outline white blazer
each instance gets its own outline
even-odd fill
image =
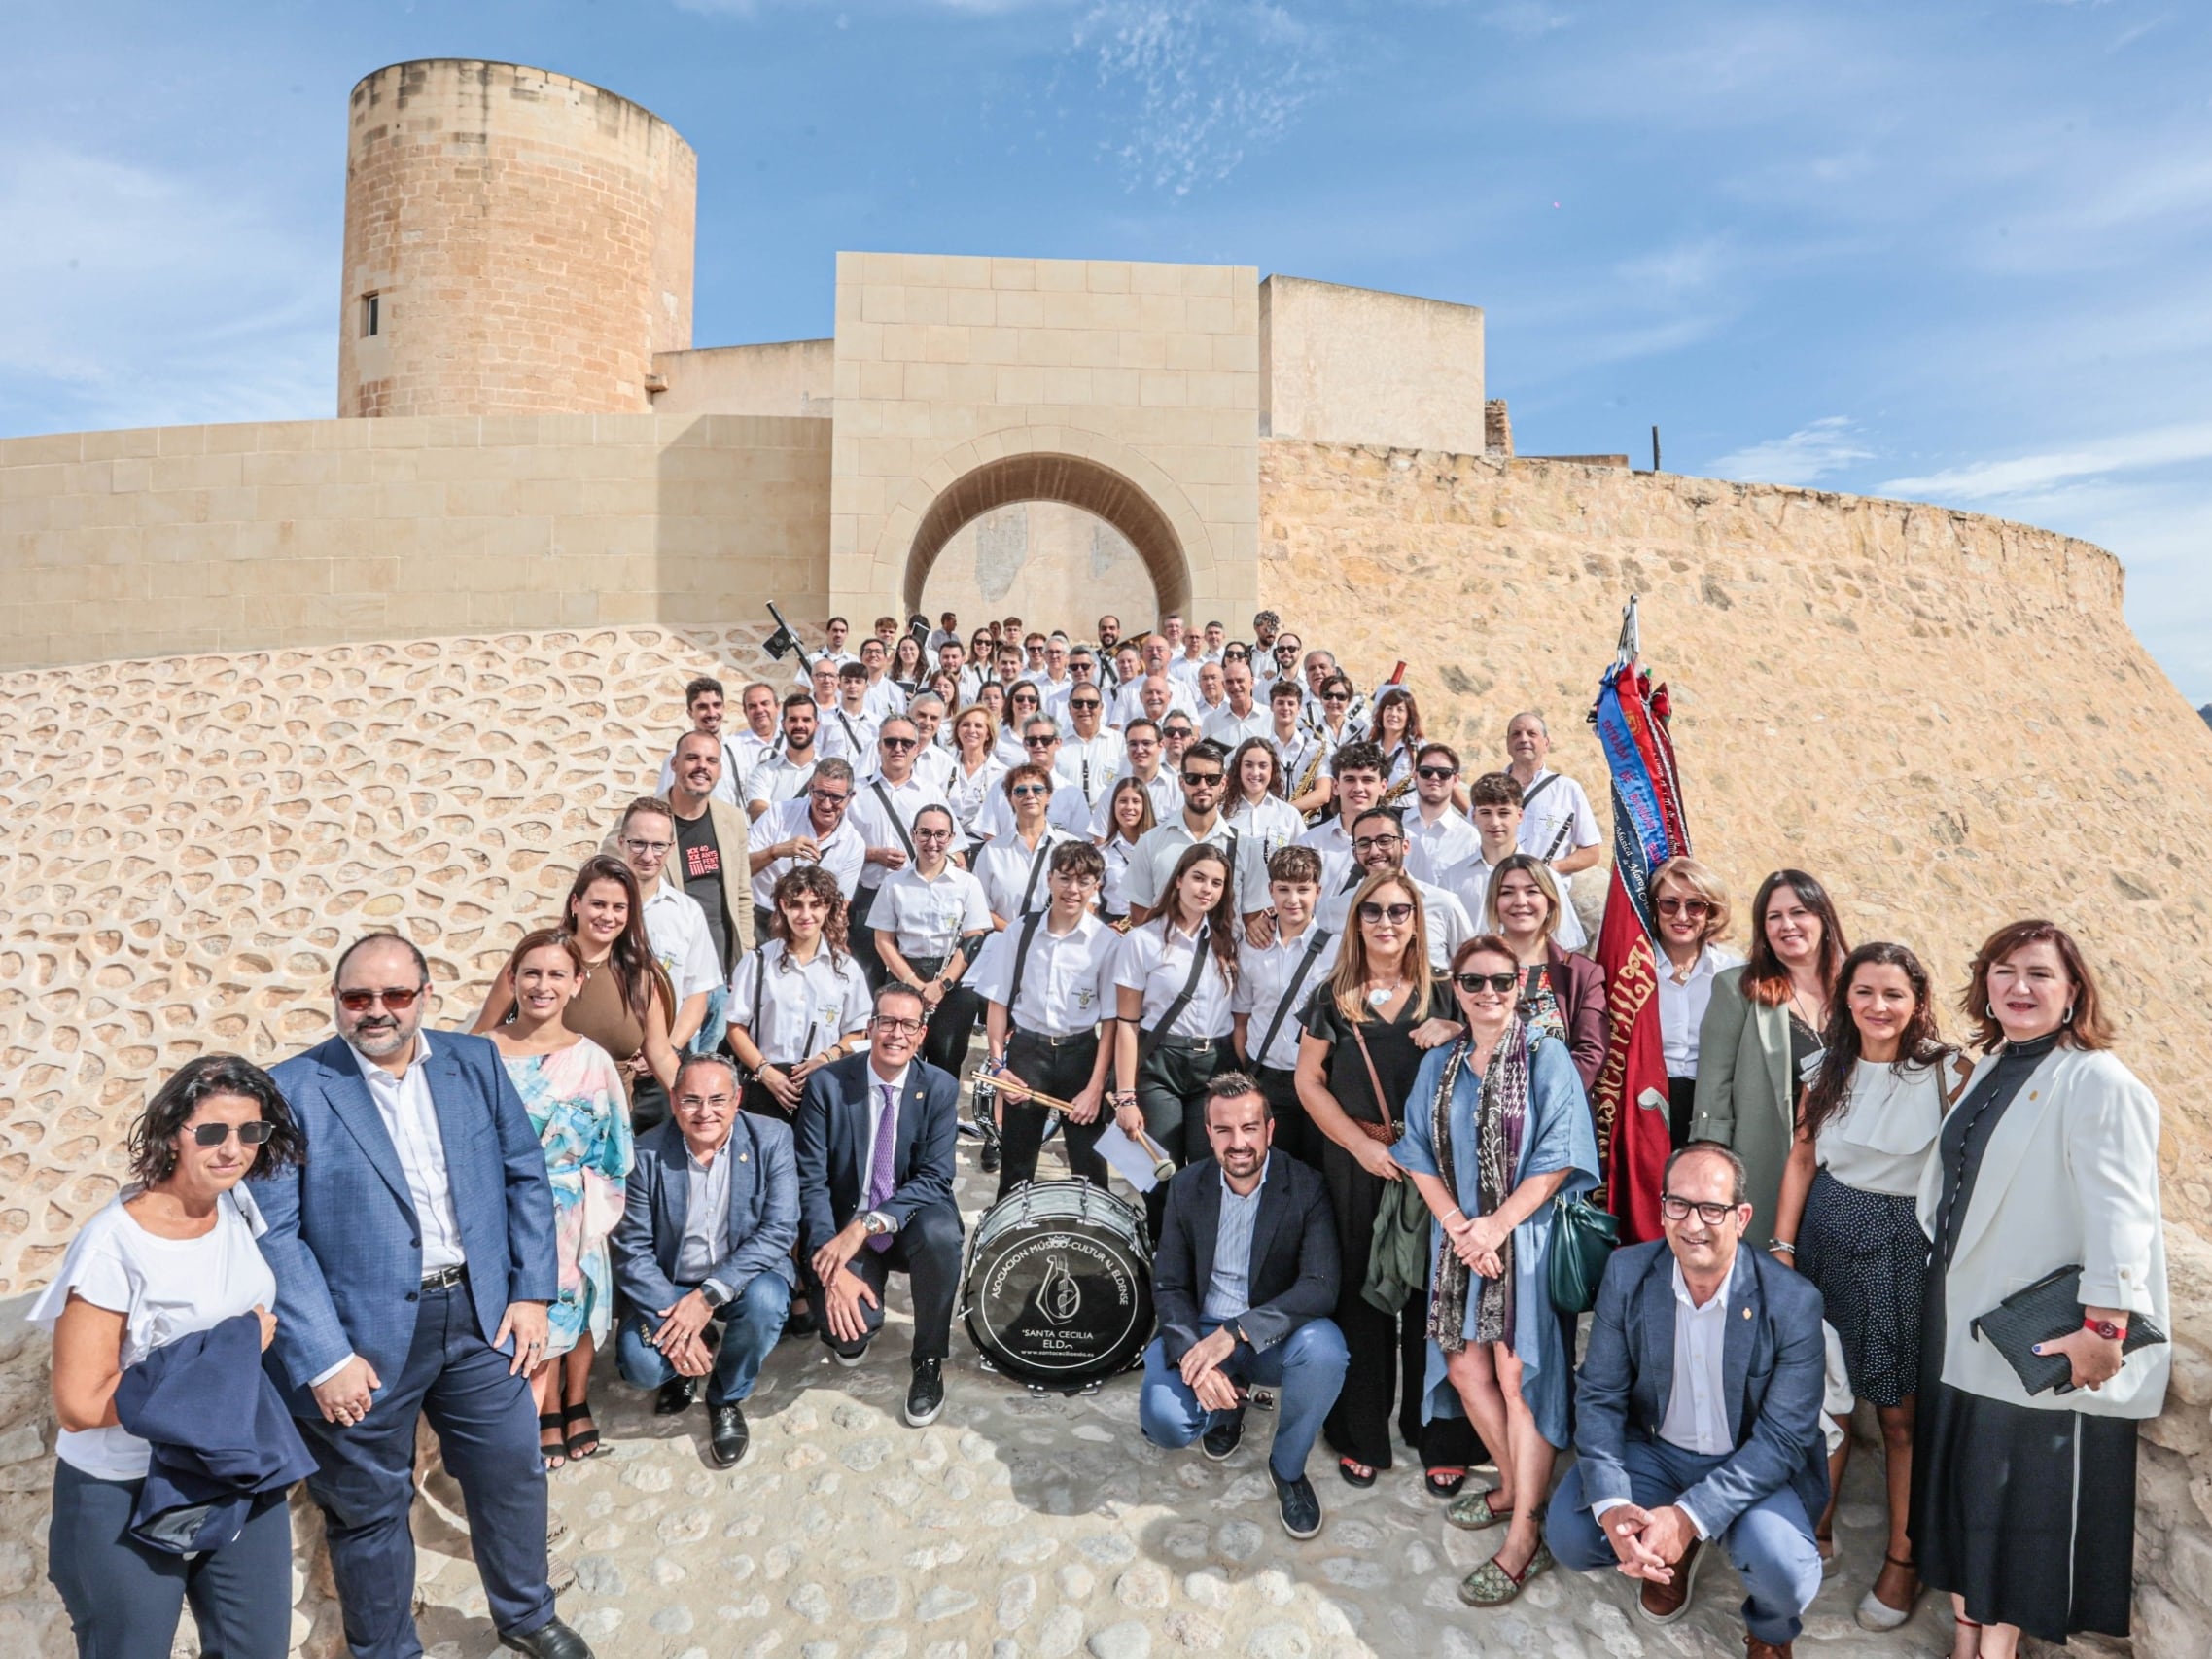
[[[2019,1406],[2139,1420],[2159,1415],[2171,1367],[2172,1342],[2146,1345],[2128,1355],[2120,1373],[2098,1389],[2028,1395],[1996,1348],[1971,1333],[1972,1323],[2015,1292],[2061,1267],[2081,1264],[2083,1303],[2146,1316],[2170,1336],[2172,1332],[2159,1184],[2159,1108],[2148,1088],[2113,1054],[2060,1046],[2043,1060],[2014,1098],[1988,1143],[1966,1213],[1954,1218],[1956,1245],[1946,1277],[1946,1341],[1940,1379],[1951,1387]],[[1940,1150],[1931,1151],[1917,1199],[1920,1223],[1931,1236],[1946,1176]],[[1977,1065],[1961,1105],[1996,1062],[1992,1055]]]

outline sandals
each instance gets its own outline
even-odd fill
[[[1539,1539],[1537,1546],[1518,1576],[1502,1568],[1496,1556],[1481,1564],[1461,1581],[1458,1592],[1461,1602],[1476,1607],[1497,1607],[1514,1601],[1530,1579],[1556,1564],[1546,1543]]]
[[[1377,1479],[1377,1469],[1349,1457],[1339,1456],[1339,1474],[1347,1484],[1358,1489],[1366,1489],[1374,1486]]]
[[[558,1421],[565,1437],[565,1451],[570,1460],[582,1460],[595,1455],[601,1448],[601,1434],[595,1424],[576,1432],[568,1431],[568,1425],[579,1421],[590,1421],[592,1414],[588,1401],[579,1401],[563,1409]],[[541,1433],[545,1426],[545,1416],[541,1416]]]
[[[1498,1488],[1487,1488],[1456,1498],[1446,1508],[1446,1519],[1455,1526],[1466,1530],[1484,1530],[1511,1522],[1515,1510],[1509,1505],[1501,1510],[1492,1505],[1491,1497]]]
[[[1425,1486],[1430,1495],[1444,1500],[1457,1496],[1463,1485],[1468,1471],[1463,1467],[1447,1465],[1428,1468],[1425,1472]]]
[[[541,1412],[538,1419],[541,1437],[540,1451],[544,1471],[550,1472],[563,1466],[567,1460],[567,1444],[563,1436],[563,1415],[556,1412]],[[553,1438],[548,1442],[546,1438],[549,1432]]]

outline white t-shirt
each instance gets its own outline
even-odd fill
[[[72,1242],[58,1272],[27,1316],[52,1333],[72,1291],[89,1304],[126,1317],[120,1360],[125,1369],[156,1349],[259,1307],[276,1309],[276,1282],[255,1240],[264,1228],[250,1197],[240,1189],[218,1198],[215,1228],[201,1238],[171,1241],[145,1230],[123,1207],[141,1189],[126,1187],[88,1220]],[[151,1446],[119,1426],[57,1432],[56,1455],[83,1472],[101,1480],[129,1481],[145,1478],[151,1463]]]

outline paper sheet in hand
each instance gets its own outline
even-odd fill
[[[1115,1123],[1109,1121],[1095,1144],[1097,1153],[1140,1192],[1148,1192],[1158,1185],[1153,1155],[1129,1136]]]

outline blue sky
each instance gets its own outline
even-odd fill
[[[2051,524],[2101,543],[2127,562],[2129,618],[2192,703],[2212,692],[2212,9],[2166,0],[1995,0],[1981,5],[1384,0],[1334,6],[1296,0],[543,0],[539,3],[159,6],[108,0],[9,0],[10,93],[0,104],[0,433],[333,412],[346,89],[390,60],[451,54],[524,61],[604,84],[667,118],[700,153],[699,344],[826,335],[833,252],[852,247],[1226,262],[1485,305],[1492,393],[1509,398],[1525,451],[1646,453],[1657,422],[1668,470],[1904,495]]]

